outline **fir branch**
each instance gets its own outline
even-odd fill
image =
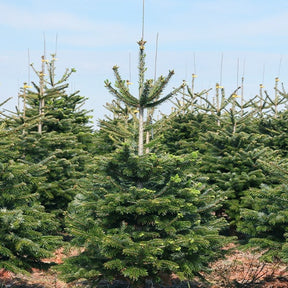
[[[117,66],[115,66],[111,69],[113,69],[116,80],[116,87],[119,88],[121,95],[126,96],[124,97],[130,99],[134,102],[137,102],[137,100],[129,91],[128,87],[126,86],[126,82],[123,80],[122,79],[120,75],[118,69],[120,68]]]
[[[149,100],[146,102],[151,102],[155,100],[156,99],[158,99],[160,95],[163,91],[167,85],[169,81],[174,74],[174,70],[170,70],[168,76],[164,77],[162,76],[161,75],[153,86],[153,88],[150,93],[147,100]]]
[[[155,107],[171,98],[173,96],[177,94],[180,90],[184,88],[186,84],[184,82],[182,85],[175,89],[171,92],[165,96],[160,99],[155,101],[151,103],[147,103],[146,106],[148,108]]]
[[[117,98],[125,103],[134,107],[138,107],[139,106],[138,101],[135,97],[131,98],[124,96],[118,91],[114,88],[112,86],[110,81],[108,80],[107,80],[103,83],[105,83],[105,87],[109,90],[109,92]]]

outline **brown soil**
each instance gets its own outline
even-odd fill
[[[287,267],[282,263],[266,263],[259,261],[259,254],[254,254],[237,250],[235,250],[232,254],[223,260],[217,261],[211,265],[211,274],[203,274],[203,276],[210,284],[199,285],[198,287],[221,288],[248,287],[255,288],[259,287],[268,288],[288,288],[288,276]],[[16,275],[2,269],[0,272],[0,288],[8,287],[13,288],[68,288],[77,287],[72,284],[68,284],[59,280],[58,275],[52,272],[33,269],[32,275]],[[44,262],[48,262],[61,263],[64,256],[62,248],[55,252],[55,257],[51,259],[45,259]]]
[[[212,271],[209,275],[205,275],[205,277],[211,284],[211,288],[218,288],[222,287],[226,288],[249,287],[254,288],[258,287],[269,288],[281,288],[288,287],[288,275],[287,266],[283,263],[279,262],[275,263],[269,263],[260,261],[261,254],[241,251],[234,248],[233,252],[223,260],[218,261],[211,265]]]

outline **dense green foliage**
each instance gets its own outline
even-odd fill
[[[42,264],[42,259],[49,256],[61,244],[63,234],[73,249],[78,249],[78,255],[69,258],[59,268],[67,281],[85,279],[89,282],[120,279],[128,281],[132,284],[142,286],[145,280],[159,281],[164,274],[170,276],[175,273],[182,279],[190,279],[208,267],[209,263],[223,255],[223,247],[236,236],[242,246],[263,251],[263,259],[288,261],[287,132],[287,94],[276,89],[276,96],[274,100],[265,92],[247,102],[237,100],[237,89],[226,98],[224,89],[217,85],[213,99],[209,101],[210,89],[195,94],[188,86],[186,94],[183,84],[166,95],[161,95],[173,74],[171,70],[166,78],[161,76],[156,80],[144,80],[145,64],[144,43],[142,39],[139,43],[139,97],[130,94],[128,82],[121,79],[117,65],[113,69],[116,80],[115,85],[105,80],[105,85],[116,98],[106,106],[113,116],[98,120],[100,129],[93,131],[87,111],[81,108],[86,99],[77,92],[67,94],[68,80],[74,69],[67,70],[59,81],[55,79],[55,57],[50,62],[42,57],[42,71],[36,73],[40,84],[33,83],[33,88],[25,84],[22,93],[24,107],[11,116],[1,114],[0,193],[0,268],[12,271],[27,271]],[[173,112],[156,121],[153,117],[153,108],[180,92],[184,94],[176,102]]]
[[[88,182],[86,172],[86,161],[90,160],[89,153],[92,141],[92,129],[88,126],[89,118],[87,111],[79,109],[85,100],[78,92],[70,95],[66,94],[67,80],[73,71],[67,71],[59,81],[55,82],[54,71],[54,57],[50,63],[42,58],[42,71],[36,74],[39,78],[39,85],[33,83],[34,90],[28,90],[28,84],[24,85],[23,91],[24,104],[23,111],[1,118],[2,125],[1,129],[0,182],[1,189],[0,200],[0,267],[11,271],[28,270],[43,264],[42,259],[52,255],[56,248],[62,245],[63,218],[68,205],[74,197]],[[47,67],[49,77],[44,78],[43,67]]]
[[[16,127],[28,123],[32,119],[36,119],[36,125],[31,125],[24,130],[19,136],[19,142],[17,148],[26,162],[32,165],[46,161],[46,172],[45,174],[46,180],[42,182],[39,188],[40,201],[48,212],[52,212],[61,218],[69,203],[81,188],[78,180],[85,178],[86,161],[89,159],[88,153],[92,148],[92,128],[88,126],[90,117],[87,110],[80,108],[85,101],[85,97],[79,95],[78,91],[71,94],[67,94],[68,80],[74,69],[66,71],[60,80],[55,80],[55,57],[50,62],[46,61],[42,62],[47,70],[47,77],[43,78],[41,74],[37,74],[39,78],[39,85],[33,82],[33,89],[23,91],[23,97],[25,93],[25,110],[9,121],[9,125]]]
[[[79,194],[71,204],[68,222],[69,232],[76,237],[72,240],[76,246],[85,247],[84,251],[78,256],[70,258],[62,268],[68,280],[83,278],[93,280],[125,278],[133,282],[143,283],[143,279],[157,280],[162,273],[175,273],[183,279],[193,277],[199,270],[204,270],[207,264],[221,254],[221,248],[225,242],[225,238],[219,235],[219,231],[225,226],[224,218],[218,219],[211,212],[215,210],[223,199],[211,189],[207,188],[204,184],[198,183],[189,172],[195,160],[167,154],[162,156],[150,153],[142,156],[135,156],[126,146],[108,157],[101,158],[99,170],[95,179],[94,190],[87,193]]]
[[[276,116],[272,104],[267,103],[259,108],[257,101],[245,104],[246,109],[257,108],[248,113],[235,108],[242,106],[234,100],[229,108],[219,117],[214,109],[209,109],[209,105],[191,105],[191,99],[187,99],[189,110],[184,104],[173,117],[168,117],[163,120],[169,129],[164,129],[160,137],[162,145],[166,152],[180,154],[189,153],[193,150],[198,152],[198,160],[191,171],[200,176],[206,176],[209,184],[217,191],[225,193],[227,199],[216,213],[221,217],[225,217],[229,222],[230,228],[227,233],[238,235],[240,239],[247,243],[247,247],[253,247],[265,251],[264,258],[271,261],[277,257],[281,259],[287,259],[287,252],[286,245],[287,233],[286,229],[287,223],[286,213],[288,208],[286,199],[287,183],[287,121],[287,110],[278,111]],[[287,99],[287,95],[281,92],[283,104]],[[200,94],[200,99],[205,100]]]
[[[61,242],[60,237],[56,236],[59,230],[57,222],[52,214],[46,212],[39,200],[39,188],[44,180],[47,169],[44,162],[31,165],[25,162],[22,156],[17,149],[19,140],[14,130],[8,132],[1,130],[0,177],[0,268],[15,272],[23,272],[32,268],[41,266],[42,259],[51,255]]]
[[[160,280],[160,275],[165,273],[169,276],[175,273],[182,279],[191,278],[201,270],[205,270],[209,262],[221,255],[221,248],[226,242],[226,238],[219,235],[227,222],[222,218],[216,218],[215,211],[224,199],[221,193],[205,186],[204,176],[200,183],[191,171],[195,161],[195,153],[179,156],[163,153],[159,147],[150,142],[151,112],[147,113],[147,122],[143,120],[145,109],[155,107],[181,90],[183,85],[160,99],[160,95],[174,72],[170,71],[168,77],[160,77],[153,84],[153,80],[144,81],[145,63],[144,42],[140,40],[139,73],[139,99],[131,95],[125,81],[120,78],[117,65],[113,68],[116,78],[116,90],[109,81],[105,82],[108,89],[117,99],[108,107],[115,117],[100,122],[101,129],[98,135],[98,144],[101,136],[110,139],[113,148],[109,150],[98,150],[102,156],[95,162],[95,177],[92,189],[81,193],[71,202],[67,219],[67,231],[74,237],[71,243],[84,248],[79,255],[68,259],[60,269],[65,272],[64,277],[70,281],[81,278],[96,281],[103,279],[125,279],[130,282],[141,286],[145,279]],[[146,129],[146,153],[144,153],[144,141],[143,136]],[[137,108],[138,118],[134,115]],[[152,150],[159,151],[153,154]]]

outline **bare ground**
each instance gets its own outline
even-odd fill
[[[203,274],[203,277],[208,281],[205,283],[196,282],[189,288],[195,287],[224,288],[249,288],[247,287],[255,288],[259,287],[268,288],[288,288],[288,275],[287,266],[282,263],[266,263],[259,261],[259,254],[254,254],[247,252],[240,251],[236,249],[233,253],[222,260],[216,262],[211,265],[211,274]],[[17,275],[0,269],[0,288],[63,288],[67,288],[82,287],[74,284],[68,284],[61,281],[56,273],[49,271],[45,271],[34,269],[31,275]],[[64,256],[62,249],[56,251],[54,259],[46,259],[45,262],[52,261],[60,264]]]

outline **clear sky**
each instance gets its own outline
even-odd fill
[[[148,69],[146,78],[153,78],[155,70],[156,39],[158,33],[158,47],[156,71],[158,76],[167,74],[169,69],[176,70],[170,87],[179,86],[184,78],[190,84],[192,72],[198,75],[195,81],[195,90],[200,91],[204,89],[215,88],[215,84],[221,80],[227,95],[232,93],[244,76],[244,96],[246,100],[259,93],[259,84],[263,83],[269,94],[273,94],[275,77],[279,77],[287,88],[288,77],[288,0],[145,0],[144,38],[147,42],[146,47]],[[13,99],[3,106],[11,110],[17,103],[17,96],[21,85],[28,80],[28,48],[31,62],[40,69],[43,50],[43,35],[45,34],[47,56],[57,50],[57,72],[60,77],[65,69],[74,67],[77,71],[72,77],[70,83],[71,92],[79,89],[82,95],[88,98],[85,108],[93,110],[92,114],[95,122],[107,112],[102,106],[113,99],[104,86],[104,79],[114,81],[112,67],[118,64],[123,79],[130,79],[136,92],[137,90],[138,41],[142,34],[142,0],[51,0],[47,1],[35,0],[0,0],[0,102],[13,95]],[[30,80],[36,79],[30,69]]]

